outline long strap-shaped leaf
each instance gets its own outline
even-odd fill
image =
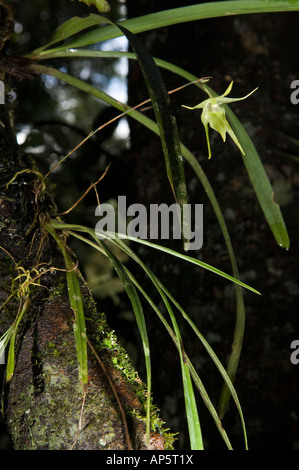
[[[70,304],[75,316],[74,327],[74,332],[79,372],[79,378],[84,388],[88,381],[87,347],[87,341],[85,320],[83,303],[81,291],[77,274],[75,267],[63,242],[51,224],[46,223],[45,228],[54,238],[62,253],[65,261],[68,292]]]
[[[223,377],[225,382],[225,384],[222,395],[222,399],[220,409],[220,419],[225,410],[229,396],[232,395],[238,409],[244,431],[245,443],[247,448],[247,438],[245,424],[242,410],[236,393],[232,384],[231,375],[227,374],[213,350],[194,324],[184,310],[147,266],[143,263],[133,250],[120,240],[116,238],[112,240],[112,241],[129,256],[141,266],[155,285],[163,299],[164,303],[169,311],[169,304],[165,300],[164,293],[171,300],[187,321],[195,332],[206,349],[215,364]],[[219,425],[219,418],[216,413],[216,416],[209,400],[207,400],[206,403],[209,410],[215,419],[217,426]],[[204,400],[205,397],[205,393],[201,385],[199,389]],[[93,232],[89,231],[87,232],[98,241]],[[70,232],[69,233],[80,238],[77,234]],[[227,442],[224,434],[223,436],[225,441]],[[172,309],[170,315],[172,318]],[[161,318],[161,314],[159,314],[159,318]]]
[[[164,246],[152,243],[146,240],[130,236],[123,233],[121,234],[121,238],[133,241],[135,242],[163,252],[171,255],[178,258],[196,265],[214,273],[226,279],[235,283],[240,286],[245,288],[255,293],[256,294],[260,294],[256,289],[250,286],[236,278],[208,264],[190,256],[181,253]],[[64,224],[64,223],[54,219],[51,219],[50,224],[51,222],[52,227],[59,230],[60,229],[75,230],[85,232],[87,228],[78,224]],[[113,232],[105,231],[97,231],[97,235],[106,238],[115,238],[115,234]]]
[[[193,389],[188,360],[184,348],[178,325],[175,316],[166,296],[163,291],[159,289],[161,295],[169,313],[173,326],[180,357],[182,377],[186,411],[190,440],[191,450],[203,450],[203,442],[200,423],[198,414],[196,401]],[[149,350],[148,339],[141,306],[139,299],[131,280],[124,266],[118,260],[113,253],[95,234],[92,230],[85,228],[84,231],[90,234],[95,241],[99,244],[110,260],[115,268],[117,273],[127,292],[131,301],[142,338],[144,347],[147,370],[150,373]],[[150,407],[150,388],[148,391],[148,397],[147,410],[149,414]],[[121,244],[121,249],[127,250],[125,244]],[[149,418],[146,423],[150,423]],[[83,240],[83,237],[77,237],[79,238]],[[69,231],[70,234],[76,235]],[[130,253],[133,254],[130,249]],[[84,241],[88,243],[85,239]]]
[[[175,117],[171,115],[168,109],[169,101],[169,96],[159,69],[151,55],[147,51],[141,41],[132,33],[121,25],[116,25],[129,41],[135,53],[145,81],[155,114],[159,130],[164,155],[167,174],[175,200],[179,207],[178,219],[180,220],[183,237],[185,243],[184,247],[188,251],[188,239],[190,231],[189,221],[186,216],[186,212],[183,211],[184,204],[188,204],[187,190],[180,141]],[[54,38],[51,44],[62,35],[70,35],[79,29],[80,20],[76,29],[72,18],[66,23],[63,34],[63,27],[60,26],[59,33],[55,33]],[[113,23],[107,19],[98,15],[93,15],[84,19],[82,28],[85,28],[97,21]]]
[[[7,363],[6,374],[6,379],[7,381],[11,380],[14,372],[15,364],[15,344],[18,327],[23,317],[28,310],[30,303],[30,298],[28,297],[23,300],[22,305],[15,321],[13,325],[12,324],[12,329],[9,329],[8,337],[10,341]]]
[[[150,419],[151,397],[151,372],[150,349],[143,309],[138,295],[135,288],[124,267],[109,247],[102,241],[98,239],[98,242],[102,249],[106,254],[115,269],[117,274],[125,289],[130,300],[133,309],[143,345],[147,376],[147,399],[146,414],[147,412],[146,421],[146,433],[147,441],[149,444],[150,432]]]
[[[205,19],[219,17],[225,17],[233,15],[238,15],[258,13],[267,13],[282,12],[299,11],[299,0],[231,0],[229,1],[209,2],[196,5],[191,5],[158,12],[123,21],[122,25],[134,34],[172,25]],[[119,29],[114,25],[110,25],[103,28],[90,31],[79,36],[67,44],[67,48],[73,48],[80,47],[112,39],[121,35]],[[56,43],[70,36],[70,24],[66,21],[64,30],[60,28],[59,32],[64,35],[56,38]],[[47,53],[47,51],[41,52],[42,50],[53,44],[53,40],[51,43],[46,45],[42,48],[36,50],[34,53]],[[95,25],[103,22],[100,15],[93,15],[93,17],[99,16],[99,20],[94,19]],[[85,23],[82,22],[82,30],[87,28],[85,19]],[[65,49],[66,45],[55,48],[56,50]]]
[[[176,203],[179,205],[180,209],[178,216],[181,221],[182,234],[188,236],[189,221],[184,218],[183,208],[184,204],[188,204],[187,190],[181,149],[178,130],[175,117],[171,115],[168,109],[169,101],[169,96],[161,74],[153,58],[147,51],[140,40],[128,30],[118,24],[119,29],[123,32],[129,41],[135,53],[145,81],[155,114],[158,126],[164,154],[167,174]],[[188,244],[186,244],[184,249],[188,249]]]
[[[138,265],[142,267],[153,283],[159,292],[171,317],[172,315],[172,309],[169,310],[169,303],[165,301],[165,295],[171,300],[191,326],[201,341],[223,377],[228,388],[233,397],[239,412],[244,432],[245,444],[247,448],[247,439],[244,419],[241,407],[236,393],[228,375],[214,352],[205,339],[201,334],[177,301],[173,297],[158,279],[129,246],[121,240],[117,238],[113,239],[109,238],[111,242],[115,244],[137,263]],[[104,250],[99,246],[100,241],[96,236],[94,230],[82,226],[74,226],[69,224],[57,225],[52,221],[55,227],[60,227],[67,231],[70,235],[75,237],[99,251],[107,256]],[[216,424],[218,429],[229,449],[231,449],[231,445],[227,436],[222,426],[220,419],[209,398],[199,377],[185,353],[184,356],[186,358],[191,374],[200,393]],[[139,289],[155,311],[175,343],[179,351],[181,345],[178,337],[173,333],[164,317],[153,301],[144,291],[126,267],[126,270],[137,288]],[[96,241],[94,242],[76,232],[83,232],[88,234]],[[189,393],[187,388],[186,393]]]
[[[160,293],[169,313],[175,334],[180,358],[182,378],[185,402],[185,406],[188,426],[190,441],[191,450],[204,450],[203,441],[195,396],[194,394],[187,356],[184,347],[179,328],[173,311],[163,291],[160,289]]]
[[[234,113],[227,107],[225,107],[227,116],[234,130],[234,131],[244,150],[245,154],[243,161],[255,192],[268,224],[278,244],[285,249],[289,249],[290,245],[290,241],[289,238],[279,205],[275,201],[275,197],[273,189],[260,158],[251,139]]]
[[[245,149],[246,156],[243,160],[266,219],[278,244],[282,247],[288,249],[290,245],[288,233],[279,207],[275,202],[273,196],[273,190],[259,156],[251,139],[242,125],[231,110],[227,106],[227,115],[234,131]],[[37,64],[33,64],[31,69],[37,73],[45,73],[56,77],[78,88],[90,93],[115,107],[123,111],[129,111],[129,106],[125,105],[114,99],[101,90],[99,90],[89,84],[58,70]],[[154,132],[158,134],[158,129],[155,123],[138,111],[132,110],[129,115],[143,124]],[[164,61],[156,61],[160,65],[192,81],[196,79],[196,77],[180,68]],[[182,155],[186,158],[193,168],[198,167],[197,175],[201,179],[200,175],[204,175],[202,168],[197,164],[191,152],[183,145],[181,145]],[[211,88],[208,89],[212,92]]]

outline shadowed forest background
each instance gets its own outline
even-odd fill
[[[284,250],[277,245],[265,221],[241,161],[241,156],[230,140],[224,144],[219,135],[211,131],[212,158],[208,161],[206,142],[199,112],[183,110],[182,105],[194,106],[202,100],[202,95],[191,86],[172,95],[170,106],[177,119],[181,139],[196,156],[207,175],[223,210],[234,247],[241,279],[261,292],[261,297],[245,291],[246,323],[244,344],[235,384],[244,411],[250,450],[299,450],[298,386],[299,382],[299,367],[290,363],[291,341],[298,339],[299,259],[298,229],[299,225],[299,147],[293,146],[285,135],[299,138],[299,107],[290,103],[291,82],[299,78],[298,47],[299,13],[272,13],[192,22],[139,34],[152,56],[172,62],[199,77],[212,76],[211,85],[220,95],[234,81],[233,96],[243,96],[258,86],[258,91],[245,102],[232,105],[234,111],[254,141],[275,191],[275,199],[280,205],[290,237],[290,251]],[[172,195],[167,179],[160,140],[133,120],[127,119],[120,125],[111,125],[98,133],[70,157],[53,176],[57,204],[61,212],[68,209],[89,185],[98,178],[111,161],[109,171],[98,187],[101,202],[116,200],[118,195],[126,195],[128,203],[173,203]],[[25,152],[32,154],[42,174],[92,131],[119,113],[53,78],[43,76],[14,82],[16,132]],[[234,327],[235,297],[233,285],[211,273],[140,247],[138,252],[180,302],[225,363],[231,348]],[[92,289],[99,310],[106,313],[108,323],[126,349],[141,377],[145,378],[144,359],[138,331],[126,294],[111,267],[98,256],[73,242],[72,249],[78,254],[82,271]],[[188,448],[188,441],[177,352],[153,312],[146,306],[145,311],[152,351],[153,377],[153,399],[168,427],[179,434],[175,445],[177,449]],[[15,34],[9,46],[10,55],[22,55],[48,42],[57,25],[75,15],[83,15],[96,10],[68,0],[11,0],[15,13]],[[109,93],[133,106],[147,98],[148,94],[138,65],[135,61],[99,59],[56,60],[60,68],[105,89]],[[186,164],[185,168],[190,202],[204,204],[204,242],[197,258],[227,272],[231,268],[221,232],[203,189]],[[184,1],[130,0],[112,0],[109,18],[115,20],[135,17],[156,11],[186,5]],[[212,399],[217,403],[222,382],[200,344],[191,337],[184,341]],[[64,220],[94,227],[97,220],[94,214],[97,203],[92,192]],[[224,446],[205,407],[199,401],[200,416],[207,449],[222,450]],[[237,410],[232,405],[224,419],[224,426],[230,429],[236,449],[243,441]],[[162,71],[168,91],[182,85],[176,75]],[[128,262],[133,273],[149,291],[150,283],[136,267]],[[115,40],[113,47],[127,48],[126,41]],[[10,446],[3,428],[2,449]],[[298,154],[297,162],[284,154]]]

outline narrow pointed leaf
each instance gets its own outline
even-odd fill
[[[146,431],[147,437],[147,441],[149,441],[150,433],[150,416],[151,394],[151,372],[150,349],[145,320],[142,305],[136,290],[123,265],[105,243],[98,239],[98,242],[102,249],[106,254],[116,271],[116,272],[126,291],[130,300],[135,316],[142,341],[145,359],[147,375],[147,422]]]
[[[121,24],[135,34],[155,29],[182,23],[190,22],[208,18],[225,17],[233,15],[238,15],[258,13],[265,13],[284,12],[299,11],[299,0],[230,0],[228,1],[217,1],[185,6],[168,10],[164,10],[154,13],[122,21]],[[120,30],[114,25],[110,25],[103,28],[90,31],[81,35],[70,42],[68,46],[69,48],[81,47],[115,38],[121,35]]]
[[[62,253],[65,261],[68,292],[70,306],[74,313],[75,319],[73,327],[74,327],[74,333],[78,365],[78,375],[83,387],[87,384],[88,380],[87,346],[87,338],[85,320],[84,309],[81,291],[77,273],[73,262],[63,242],[51,224],[46,223],[45,228],[54,238]]]
[[[60,25],[55,31],[49,43],[33,51],[33,55],[38,55],[47,48],[67,39],[72,36],[82,31],[92,27],[97,26],[101,23],[107,23],[106,19],[99,15],[95,14],[90,14],[87,16],[82,18],[77,16],[71,18]]]
[[[273,189],[260,158],[252,141],[248,134],[234,113],[227,107],[226,110],[227,116],[234,131],[243,148],[245,155],[243,159],[242,159],[247,171],[258,200],[270,228],[278,244],[285,249],[289,249],[290,245],[289,237],[281,211],[279,206],[275,200],[275,195]]]
[[[257,290],[236,278],[210,265],[195,258],[188,256],[176,251],[166,247],[156,244],[150,242],[146,240],[130,236],[123,233],[119,235],[119,234],[107,231],[100,231],[96,230],[96,235],[100,235],[100,237],[105,238],[112,240],[118,237],[124,239],[130,240],[135,242],[163,252],[206,269],[226,279],[235,283],[240,286],[245,288],[255,293],[261,295]],[[65,224],[54,219],[51,219],[51,224],[53,228],[58,229],[64,229],[77,231],[86,232],[86,228],[80,225],[74,224]],[[94,229],[89,229],[91,234]]]
[[[121,240],[116,238],[110,241],[120,248],[138,264],[142,267],[159,292],[167,309],[171,315],[172,311],[169,304],[166,300],[165,295],[170,299],[190,324],[200,339],[228,385],[228,387],[232,394],[240,415],[244,432],[245,442],[247,442],[245,425],[242,410],[237,395],[231,382],[219,360],[211,348],[181,307],[175,300],[159,280],[128,245]],[[199,391],[207,407],[210,412],[221,435],[226,443],[228,448],[233,449],[224,429],[217,413],[206,392],[202,383],[199,378],[188,357],[184,355],[192,376]],[[104,249],[101,248],[99,239],[95,235],[94,230],[86,227],[81,227],[63,224],[63,229],[67,231],[70,235],[80,240],[99,251],[107,256]],[[148,295],[144,291],[126,267],[126,271],[134,284],[144,296],[156,313],[175,343],[179,352],[181,346],[179,340],[170,327],[162,314],[156,305]],[[91,241],[85,237],[80,235],[69,228],[73,228],[90,235],[95,242]],[[51,222],[55,225],[54,221]]]
[[[288,249],[290,244],[288,233],[280,209],[273,200],[273,190],[253,143],[248,134],[233,112],[227,106],[226,114],[230,123],[242,146],[252,157],[244,158],[243,162],[248,165],[247,170],[249,174],[262,209],[277,242],[281,246]],[[129,107],[121,103],[105,93],[89,84],[58,70],[33,63],[32,68],[35,73],[43,73],[57,77],[59,79],[95,96],[118,109],[124,111],[128,111]],[[190,151],[183,144],[181,147],[183,156],[195,170],[198,177],[206,187],[208,183],[202,169]],[[157,60],[158,65],[191,81],[198,78],[181,68],[162,60]],[[158,126],[149,118],[136,110],[132,110],[129,115],[157,134],[159,134]],[[219,219],[220,210],[217,205],[217,216]],[[208,195],[213,191],[209,184]],[[214,200],[212,193],[210,197]],[[134,58],[130,54],[129,58]],[[262,185],[265,181],[265,186]],[[212,92],[211,88],[208,89]]]
[[[191,448],[193,450],[203,450],[203,442],[196,401],[192,384],[187,357],[185,352],[178,325],[171,307],[166,296],[153,275],[138,258],[133,251],[128,248],[124,243],[117,239],[110,240],[121,248],[143,267],[158,289],[170,316],[175,333],[180,358],[182,378],[185,402],[187,420],[189,432]],[[145,323],[141,305],[132,281],[125,268],[102,241],[98,239],[94,232],[87,228],[82,227],[83,231],[89,233],[95,241],[99,244],[110,260],[115,268],[119,277],[123,284],[128,294],[132,304],[143,342],[147,368],[150,376],[149,347]],[[148,402],[147,409],[149,413],[150,402]],[[150,387],[148,390],[148,400],[150,396]],[[76,236],[72,231],[68,231],[71,235]],[[83,239],[83,237],[78,238]]]
[[[85,320],[83,302],[79,283],[76,271],[74,269],[74,265],[68,257],[66,260],[67,271],[67,281],[70,304],[75,315],[74,330],[78,362],[79,364],[79,378],[84,386],[88,381],[87,360],[87,342]]]
[[[15,366],[15,345],[18,328],[21,321],[24,316],[28,310],[28,308],[30,304],[30,300],[29,298],[25,298],[19,312],[13,325],[12,326],[8,354],[6,372],[6,381],[10,381],[13,375]]]
[[[158,126],[164,155],[167,174],[175,200],[181,209],[178,215],[181,221],[182,231],[183,234],[188,233],[188,221],[183,219],[183,206],[188,203],[187,191],[180,140],[175,117],[171,115],[168,109],[169,101],[169,96],[161,74],[154,60],[137,37],[118,23],[118,26],[128,39],[135,53],[148,89]],[[183,231],[184,221],[186,225]]]

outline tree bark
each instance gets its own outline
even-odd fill
[[[88,364],[88,385],[84,390],[78,378],[78,369],[73,329],[74,315],[69,303],[62,255],[53,239],[46,234],[41,222],[55,212],[55,205],[51,195],[47,190],[42,197],[38,192],[38,173],[30,159],[22,154],[17,144],[12,121],[12,106],[6,95],[6,104],[0,106],[0,153],[1,157],[0,180],[0,305],[0,338],[14,322],[23,300],[19,286],[25,287],[26,275],[36,282],[27,284],[30,289],[26,313],[20,324],[16,340],[15,367],[11,380],[6,381],[2,368],[2,411],[14,450],[62,450],[67,449],[88,450],[165,449],[163,425],[155,410],[152,414],[152,419],[159,432],[151,432],[150,441],[146,441],[145,416],[146,389],[132,365],[125,351],[118,343],[113,331],[108,327],[104,314],[98,312],[88,287],[82,278],[81,286],[87,325],[87,333],[89,345]],[[8,92],[10,81],[7,76],[1,76]],[[2,22],[9,16],[9,10],[3,7]],[[6,302],[14,289],[14,295]]]

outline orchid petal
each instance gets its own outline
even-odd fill
[[[232,80],[225,92],[221,95],[214,97],[212,97],[209,91],[204,87],[203,87],[210,98],[207,99],[193,107],[183,106],[188,109],[202,109],[201,119],[205,129],[208,148],[208,158],[211,158],[211,153],[209,135],[209,126],[220,134],[225,143],[226,137],[226,133],[228,133],[242,154],[245,155],[242,147],[239,141],[226,118],[225,109],[221,106],[224,104],[240,101],[245,99],[255,92],[257,88],[245,96],[240,98],[225,98],[230,92],[234,83]]]

